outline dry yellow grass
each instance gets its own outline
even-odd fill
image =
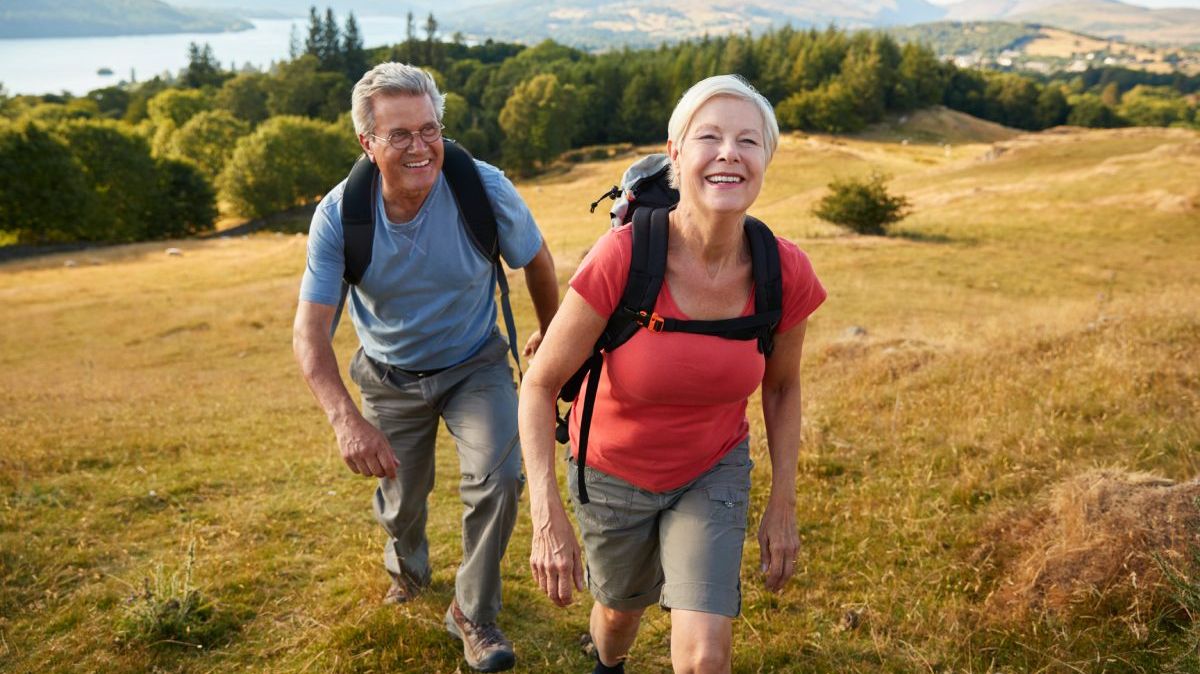
[[[735,623],[735,672],[1164,671],[1184,667],[1192,627],[1133,632],[1119,615],[1086,615],[1068,626],[1040,614],[1002,628],[987,620],[985,599],[999,583],[995,570],[974,557],[991,525],[1005,513],[1030,513],[1049,486],[1100,465],[1187,481],[1200,473],[1200,225],[1195,182],[1200,135],[1167,130],[1064,131],[989,144],[955,140],[949,153],[932,137],[905,145],[880,140],[791,136],[785,139],[755,213],[806,249],[831,295],[812,321],[805,363],[805,440],[798,475],[804,563],[793,583],[778,597],[762,591],[756,543],[746,546],[743,616]],[[399,610],[377,604],[387,585],[379,565],[381,536],[369,513],[370,482],[349,474],[291,359],[289,333],[306,239],[270,233],[238,238],[136,245],[37,258],[0,265],[0,669],[7,671],[333,671],[462,672],[461,656],[440,627],[458,553],[456,467],[444,432],[430,523],[435,574],[429,595]],[[115,642],[123,600],[159,562],[176,569],[196,541],[195,581],[234,627],[210,647]],[[503,625],[515,639],[523,672],[587,671],[572,643],[585,628],[588,601],[562,611],[537,594],[527,572],[528,524],[523,514],[503,570],[507,586]],[[556,254],[563,281],[607,223],[585,207],[620,175],[625,157],[520,185]],[[893,189],[913,198],[917,210],[888,240],[850,236],[808,214],[829,179],[876,169],[894,174]],[[630,671],[665,670],[670,618],[651,610],[633,654]],[[751,409],[757,468],[751,515],[761,514],[769,470],[757,407]],[[534,323],[520,283],[513,284],[522,334]],[[336,345],[343,365],[355,347],[351,330],[342,330]],[[166,244],[184,249],[180,258],[163,255]]]

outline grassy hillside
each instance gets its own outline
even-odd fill
[[[786,136],[754,213],[807,250],[830,295],[812,321],[805,359],[805,431],[797,484],[804,549],[798,576],[778,597],[763,592],[752,526],[743,570],[744,612],[735,624],[735,672],[859,672],[1194,671],[1197,627],[1149,602],[1074,613],[1017,612],[987,599],[1009,584],[1003,533],[1012,519],[1036,514],[1051,486],[1099,466],[1189,480],[1200,473],[1200,191],[1200,134],[1176,130],[1059,131],[977,143],[963,122],[949,147],[932,130],[881,129],[864,138]],[[370,517],[371,483],[346,471],[331,433],[296,371],[290,352],[290,327],[305,247],[304,236],[265,233],[245,238],[175,241],[183,256],[164,256],[162,244],[140,244],[0,264],[0,669],[13,672],[98,671],[463,672],[460,654],[441,626],[459,550],[455,454],[443,431],[430,525],[435,574],[431,592],[403,608],[379,605],[387,583],[380,565],[381,533]],[[504,627],[517,644],[520,672],[587,671],[574,639],[586,628],[589,599],[562,611],[537,594],[528,572],[529,525],[524,509],[507,559]],[[585,207],[620,175],[626,156],[519,186],[546,233],[564,283],[606,222]],[[830,178],[868,173],[875,167],[895,176],[891,188],[912,198],[915,213],[888,239],[853,237],[808,215]],[[127,618],[149,580],[181,578],[193,544],[192,582],[213,606],[210,619],[178,638],[130,638]],[[670,618],[652,608],[632,654],[630,672],[666,671]],[[770,474],[757,401],[751,409],[755,469],[752,518],[762,513]],[[533,322],[522,284],[513,279],[522,335]],[[356,344],[345,328],[335,344],[344,367]]]

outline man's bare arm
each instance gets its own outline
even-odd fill
[[[354,473],[379,477],[395,477],[397,462],[386,437],[362,416],[342,380],[329,334],[336,307],[300,300],[293,328],[293,349],[304,379],[328,418],[336,434],[342,458]]]

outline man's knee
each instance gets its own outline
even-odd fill
[[[513,448],[513,455],[489,472],[483,475],[463,474],[459,488],[465,500],[480,502],[515,503],[519,498],[524,486],[524,477],[521,467],[519,449]]]

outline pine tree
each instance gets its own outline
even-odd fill
[[[412,11],[408,11],[407,16],[405,51],[404,62],[413,66],[417,56],[417,39],[415,21]]]
[[[320,50],[322,31],[322,24],[316,6],[310,6],[309,23],[308,30],[304,45],[304,53],[316,57],[320,60]]]
[[[355,17],[351,11],[347,17],[343,31],[341,55],[343,62],[343,71],[351,81],[356,81],[362,77],[368,66],[362,40]]]
[[[435,54],[435,40],[438,28],[438,24],[432,12],[430,12],[425,23],[425,32],[426,36],[425,45],[425,62],[430,65],[437,66],[437,60]]]
[[[340,31],[332,8],[327,7],[321,27],[319,47],[319,58],[322,70],[342,72],[342,51]]]

